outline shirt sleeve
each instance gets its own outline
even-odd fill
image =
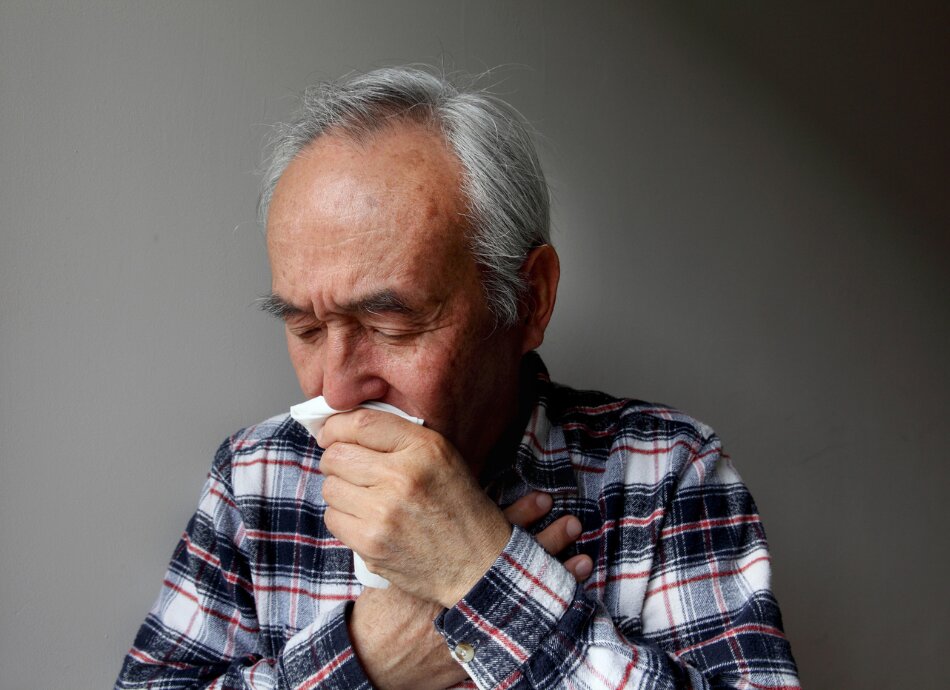
[[[664,525],[658,532],[644,597],[621,606],[618,617],[641,620],[638,633],[622,633],[603,604],[524,531],[516,527],[507,546],[483,578],[457,605],[436,619],[435,625],[479,689],[724,688],[798,688],[797,671],[781,626],[780,612],[769,586],[769,558],[761,525],[750,495],[719,450],[718,438],[712,437],[680,470],[676,488],[666,503]]]
[[[245,527],[230,484],[228,470],[231,453],[227,443],[222,445],[202,493],[199,506],[175,550],[157,600],[137,634],[133,645],[126,657],[115,687],[120,689],[145,688],[164,690],[189,688],[305,690],[316,687],[337,690],[372,687],[356,657],[348,633],[347,618],[349,602],[344,602],[296,633],[273,655],[264,654],[256,608],[249,560],[246,553]]]

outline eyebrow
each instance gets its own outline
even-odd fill
[[[390,289],[385,289],[342,305],[342,312],[359,313],[378,315],[383,314],[412,314],[416,311],[401,297],[394,291]],[[310,309],[299,307],[289,302],[275,293],[271,292],[257,299],[257,303],[260,309],[283,321],[292,317],[313,313]]]
[[[285,300],[276,294],[272,292],[257,298],[256,302],[259,308],[277,318],[283,320],[289,317],[306,313],[306,310],[295,306]]]
[[[344,306],[344,311],[354,311],[369,314],[383,314],[387,313],[402,314],[411,314],[415,312],[403,298],[391,289],[384,289]]]

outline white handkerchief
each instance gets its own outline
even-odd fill
[[[307,429],[310,434],[315,438],[328,418],[332,415],[349,410],[338,410],[329,406],[322,395],[302,403],[290,407],[290,416]],[[357,580],[365,586],[375,588],[387,588],[390,584],[388,580],[369,571],[360,555],[354,552],[354,569]],[[410,415],[396,407],[382,402],[368,401],[357,406],[377,410],[397,415],[419,425],[423,424],[424,420]]]
[[[350,410],[338,410],[329,406],[322,395],[305,402],[290,407],[290,416],[304,426],[310,433],[315,438],[329,416]],[[375,401],[369,401],[356,406],[358,407],[377,410],[394,414],[419,425],[423,424],[424,420],[410,415],[392,405]]]

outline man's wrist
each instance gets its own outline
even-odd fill
[[[492,567],[504,550],[511,538],[513,526],[502,518],[503,524],[499,523],[496,529],[484,538],[485,548],[479,551],[485,555],[479,558],[474,558],[468,563],[468,567],[456,578],[446,592],[437,601],[447,609],[453,608],[470,591],[475,587]]]

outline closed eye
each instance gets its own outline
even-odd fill
[[[414,330],[393,328],[371,327],[366,328],[375,338],[389,342],[398,342],[406,339],[418,333]]]
[[[302,340],[309,342],[316,340],[324,334],[324,328],[320,326],[307,326],[293,327],[288,324],[288,330],[296,337]]]

